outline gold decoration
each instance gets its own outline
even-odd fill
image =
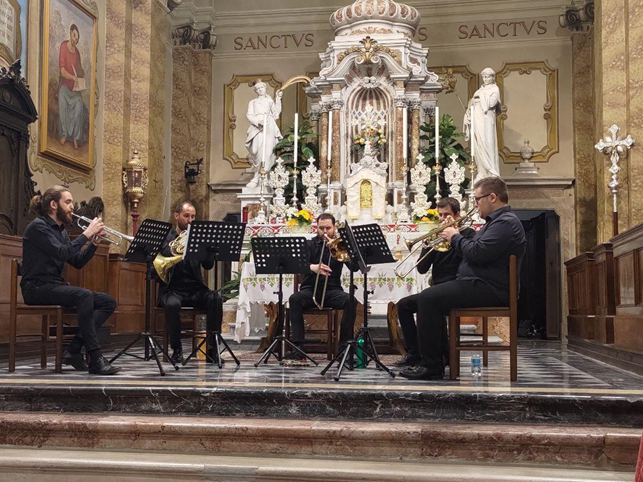
[[[368,209],[372,208],[372,184],[367,180],[363,180],[360,185],[360,209]]]
[[[448,94],[454,93],[465,110],[465,103],[463,103],[455,89],[457,84],[457,75],[461,76],[467,84],[467,98],[471,99],[478,88],[478,75],[470,69],[467,65],[458,65],[456,66],[444,66],[431,69],[441,78],[440,82],[444,88],[443,93]]]
[[[499,148],[499,155],[506,163],[521,163],[522,159],[520,151],[511,151],[504,143],[504,124],[507,118],[507,109],[504,103],[504,79],[512,72],[516,72],[520,75],[531,75],[533,71],[537,71],[546,76],[546,102],[543,106],[543,117],[547,122],[547,144],[538,151],[536,151],[531,159],[532,162],[547,162],[555,154],[559,152],[558,111],[558,70],[553,68],[545,61],[533,62],[509,63],[502,66],[501,70],[496,75],[496,82],[500,91],[502,107],[502,113],[498,116],[497,129]]]
[[[353,53],[357,53],[361,54],[354,60],[358,64],[370,64],[379,63],[379,59],[378,52],[390,54],[393,59],[397,61],[399,56],[398,52],[390,48],[379,45],[377,41],[368,36],[360,41],[362,47],[355,46],[350,48],[339,54],[337,58],[338,62],[342,62],[347,56]]]

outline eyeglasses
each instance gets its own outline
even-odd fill
[[[488,193],[488,194],[477,197],[474,197],[474,199],[476,204],[479,203],[480,200],[489,196],[494,193]]]

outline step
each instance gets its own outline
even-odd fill
[[[286,456],[257,457],[202,454],[169,454],[146,451],[126,451],[33,449],[0,447],[0,467],[4,479],[16,482],[43,480],[51,482],[113,482],[141,480],[150,481],[178,480],[182,481],[247,482],[253,481],[270,482],[283,481],[332,482],[400,482],[514,482],[632,482],[633,472],[626,472],[535,466],[499,466],[491,464],[463,464],[403,461],[377,461],[357,459],[340,460],[332,458],[298,458]]]
[[[635,470],[641,436],[640,429],[535,425],[515,425],[460,423],[346,422],[285,419],[229,418],[128,415],[50,414],[40,413],[1,413],[0,418],[0,445],[70,449],[166,451],[175,454],[235,454],[264,456],[285,454],[302,457],[340,457],[473,463],[522,464],[533,463],[583,468]]]

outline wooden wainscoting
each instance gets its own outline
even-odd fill
[[[594,284],[596,287],[596,313],[594,329],[594,337],[597,342],[605,344],[610,344],[614,343],[614,323],[615,307],[614,266],[613,247],[611,243],[604,243],[594,248],[594,260],[596,281]]]
[[[568,318],[568,334],[569,338],[594,339],[595,334],[596,296],[596,281],[594,259],[594,252],[589,251],[565,262],[567,276],[568,298],[569,311]]]
[[[121,262],[119,254],[109,254],[109,285],[108,292],[113,296],[117,303],[116,311],[112,317],[112,334],[140,333],[144,330],[145,312],[145,279],[146,265],[141,263]]]

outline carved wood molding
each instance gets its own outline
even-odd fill
[[[247,106],[241,106],[242,112],[235,112],[234,92],[240,85],[246,84],[251,88],[257,79],[261,79],[266,84],[276,89],[280,88],[282,84],[276,79],[274,74],[234,75],[231,81],[224,86],[224,153],[223,158],[231,164],[234,169],[244,169],[250,167],[245,154],[240,155],[234,152],[234,134],[237,127],[237,120],[239,115],[245,116]],[[276,124],[281,127],[279,119]],[[245,136],[245,132],[238,134]]]
[[[507,107],[504,102],[504,79],[512,72],[516,72],[520,75],[530,75],[536,70],[546,77],[546,101],[543,107],[543,117],[547,122],[547,144],[539,148],[532,145],[536,151],[530,161],[535,162],[548,162],[553,155],[559,152],[559,130],[558,81],[558,70],[551,67],[547,61],[532,62],[505,63],[496,75],[496,82],[500,91],[502,107],[502,113],[498,116],[497,131],[499,147],[499,156],[507,163],[520,163],[522,159],[519,151],[512,151],[505,145],[504,136],[504,124],[507,118]]]

